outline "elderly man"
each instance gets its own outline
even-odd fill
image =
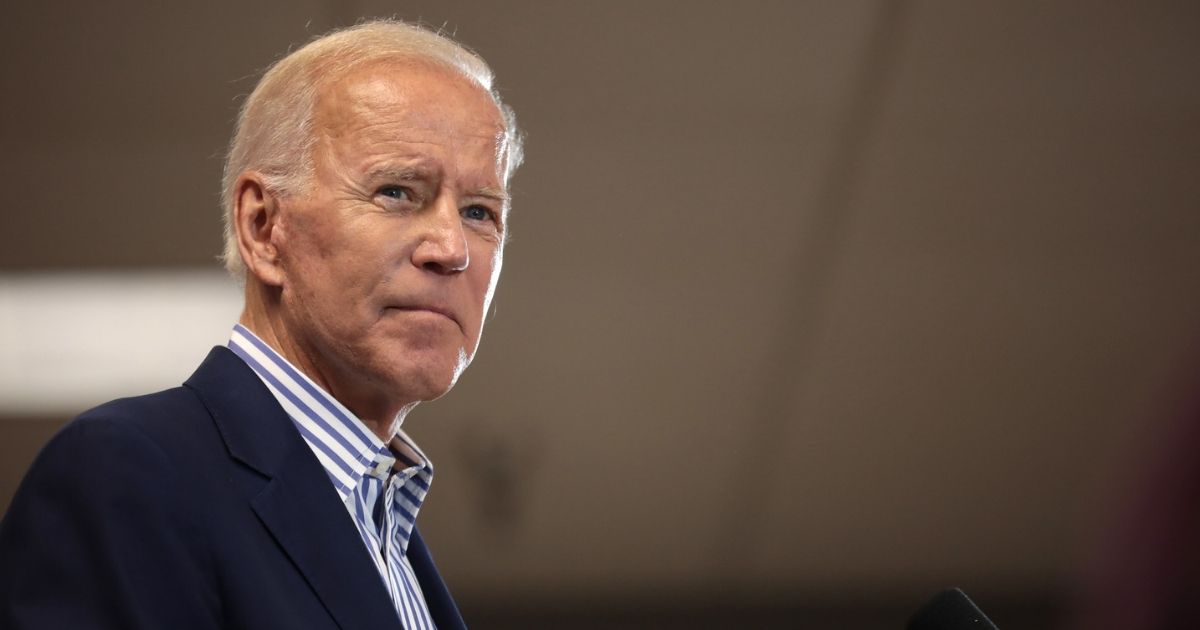
[[[480,58],[437,34],[399,22],[373,22],[328,35],[285,57],[268,71],[243,107],[225,170],[226,265],[245,282],[245,309],[227,347],[216,347],[182,388],[109,403],[82,415],[54,438],[32,466],[0,528],[0,628],[255,628],[428,629],[464,627],[461,618],[413,523],[433,475],[429,460],[400,427],[409,410],[448,391],[473,357],[501,266],[508,206],[507,181],[521,159],[514,119],[491,87],[491,72]]]

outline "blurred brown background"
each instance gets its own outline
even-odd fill
[[[1200,346],[1200,80],[1200,5],[1193,2],[541,2],[275,0],[262,3],[222,1],[164,6],[130,3],[16,3],[1,24],[0,276],[7,285],[78,273],[219,272],[219,172],[236,107],[268,63],[307,38],[367,16],[395,16],[444,27],[488,59],[528,135],[527,162],[515,179],[514,233],[492,320],[476,363],[449,397],[418,409],[406,424],[438,466],[438,480],[420,522],[473,627],[895,627],[937,588],[961,584],[1003,627],[1048,628],[1063,616],[1083,567],[1134,484]],[[0,404],[0,505],[6,505],[30,459],[62,422],[104,397],[30,410],[12,394]],[[180,383],[208,350],[197,346],[165,379]],[[102,337],[86,312],[69,312],[70,327]],[[9,341],[30,332],[10,325]]]

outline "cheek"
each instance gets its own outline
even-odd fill
[[[371,274],[382,272],[380,256],[386,246],[378,233],[360,228],[356,234],[356,226],[335,221],[333,216],[299,217],[289,225],[289,269],[295,276],[294,281],[309,285],[323,285],[326,292],[339,295],[351,293],[377,279]]]
[[[503,246],[496,248],[488,258],[489,268],[486,272],[486,277],[484,291],[483,307],[485,314],[490,305],[500,276],[503,260]]]
[[[503,262],[503,246],[496,248],[491,259],[491,272],[489,282],[488,295],[489,299],[494,291],[499,279]]]
[[[343,219],[339,210],[333,203],[323,198],[318,198],[301,204],[293,211],[282,217],[280,224],[285,230],[285,238],[291,242],[291,247],[294,253],[324,260],[330,259],[346,248],[353,226]]]
[[[314,313],[324,312],[330,302],[344,301],[343,292],[347,289],[346,284],[339,276],[350,269],[344,268],[348,261],[332,260],[338,255],[340,235],[334,224],[309,215],[297,213],[288,220],[280,223],[281,233],[278,240],[281,263],[286,275],[286,282],[295,300],[293,307]]]
[[[291,271],[300,272],[303,267],[307,266],[311,258],[322,257],[325,248],[320,239],[321,231],[312,219],[302,212],[291,212],[284,215],[275,229],[275,240],[281,260]]]

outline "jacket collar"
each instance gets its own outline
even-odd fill
[[[212,417],[231,457],[266,477],[261,491],[250,499],[250,505],[285,553],[290,557],[342,630],[401,628],[401,624],[389,597],[326,473],[282,408],[252,370],[227,348],[216,346],[184,386],[194,390]]]

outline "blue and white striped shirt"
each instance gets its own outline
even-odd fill
[[[433,472],[430,462],[406,434],[399,430],[389,443],[384,443],[356,416],[245,327],[237,324],[231,336],[228,347],[252,368],[286,411],[326,471],[349,512],[406,628],[410,630],[433,630],[434,626],[419,584],[405,553],[417,514],[429,488]]]

